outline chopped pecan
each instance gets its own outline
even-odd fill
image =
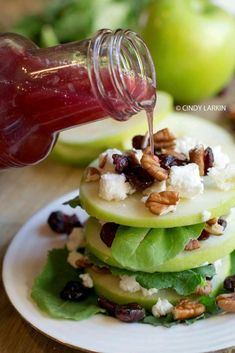
[[[216,224],[217,222],[218,224],[218,217],[214,217],[216,218],[209,219],[206,223],[211,226],[212,225]]]
[[[200,248],[200,243],[197,239],[193,239],[189,241],[186,245],[184,249],[186,251],[190,251]]]
[[[190,299],[182,299],[179,304],[176,305],[173,309],[172,313],[175,320],[184,320],[192,318],[199,316],[205,312],[205,306],[197,301],[194,301]]]
[[[95,265],[93,265],[92,268],[92,270],[96,272],[96,273],[109,274],[110,274],[110,271],[108,267],[99,267]]]
[[[144,135],[137,135],[133,137],[132,140],[132,147],[136,149],[141,149],[142,147],[143,141],[145,137]]]
[[[149,208],[150,212],[157,215],[163,215],[175,210],[176,206],[179,201],[179,195],[177,192],[171,191],[163,191],[159,193],[154,192],[150,194],[145,204],[147,208]]]
[[[96,181],[100,179],[100,172],[97,168],[93,167],[88,167],[85,172],[85,182],[87,182]]]
[[[163,149],[161,148],[173,149],[175,145],[175,140],[176,138],[174,134],[170,132],[168,128],[164,128],[164,129],[158,131],[153,135],[154,141],[154,145],[156,149]]]
[[[157,156],[150,154],[148,150],[147,151],[145,150],[140,162],[141,162],[142,169],[143,168],[153,177],[157,180],[160,181],[166,180],[168,177],[168,171],[162,168],[161,168],[160,164],[159,159]]]
[[[92,265],[92,264],[89,259],[85,256],[83,256],[77,260],[76,261],[75,263],[78,268],[82,268],[91,267]]]
[[[189,151],[189,154],[190,162],[195,163],[198,165],[199,169],[200,176],[204,176],[205,163],[204,162],[204,148],[201,144],[200,146],[197,146]]]
[[[207,280],[205,284],[202,286],[198,285],[194,293],[197,295],[201,296],[204,295],[209,295],[211,293],[212,289],[212,285],[211,281],[209,281]]]
[[[208,224],[208,221],[205,225],[205,231],[206,231],[210,234],[214,235],[218,235],[218,236],[223,234],[224,232],[224,227],[219,224],[217,223],[219,222],[212,224]]]
[[[103,169],[107,161],[108,156],[109,155],[105,154],[102,153],[99,158],[99,168]]]
[[[229,293],[227,294],[222,294],[216,297],[216,300],[218,307],[222,309],[226,312],[235,312],[235,293]]]

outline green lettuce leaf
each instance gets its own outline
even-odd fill
[[[152,315],[149,315],[144,318],[142,322],[146,324],[149,324],[155,326],[163,326],[169,328],[176,325],[181,324],[191,325],[192,324],[199,320],[204,319],[211,316],[210,314],[201,314],[201,315],[194,318],[189,319],[185,320],[174,320],[173,316],[171,313],[167,315],[162,317],[157,318]]]
[[[68,281],[73,280],[79,280],[79,275],[81,272],[75,269],[67,263],[68,250],[64,248],[65,249],[54,249],[49,252],[47,262],[42,271],[35,280],[32,289],[31,296],[39,308],[50,316],[56,318],[64,319],[81,320],[88,318],[104,310],[97,305],[97,298],[95,294],[92,295],[87,299],[81,302],[77,302],[65,301],[60,298],[60,292]]]
[[[134,276],[137,282],[143,287],[147,289],[153,288],[162,289],[172,288],[179,294],[185,296],[192,294],[195,290],[198,285],[202,285],[207,277],[212,277],[217,273],[213,264],[207,265],[192,269],[179,272],[162,272],[149,273],[138,271],[135,272],[110,266],[108,266],[111,272],[115,276],[120,276],[125,275],[130,276]],[[107,265],[92,254],[88,253],[89,260],[99,267],[107,267]]]
[[[183,251],[186,244],[192,239],[197,239],[205,225],[203,224],[196,224],[196,225],[172,228],[156,228],[152,229],[146,228],[129,227],[125,226],[119,226],[112,244],[111,249],[113,258],[122,266],[128,269],[135,268],[142,271],[152,272],[154,267],[162,264],[178,255],[182,251]]]
[[[217,305],[216,302],[215,297],[211,296],[202,296],[199,298],[199,302],[203,304],[206,308],[206,312],[212,315],[216,315],[217,314],[221,311]]]
[[[67,201],[62,204],[64,205],[68,205],[72,208],[77,208],[75,207],[80,206],[81,208],[81,204],[79,195],[75,197],[74,198]]]

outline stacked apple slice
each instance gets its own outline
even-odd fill
[[[172,113],[156,127],[157,131],[167,127],[176,138],[170,149],[164,150],[160,147],[155,151],[156,156],[155,161],[159,162],[159,167],[166,171],[164,180],[153,179],[150,168],[146,169],[152,178],[150,188],[136,183],[134,172],[125,173],[125,163],[135,156],[135,168],[143,168],[141,153],[148,153],[146,149],[141,152],[137,150],[120,152],[120,156],[128,157],[120,162],[117,169],[117,151],[106,151],[88,167],[80,185],[80,198],[82,206],[91,216],[86,224],[85,231],[87,254],[93,266],[87,269],[93,281],[96,292],[102,299],[102,304],[111,315],[110,305],[130,305],[136,303],[146,310],[147,316],[156,319],[172,314],[173,320],[186,320],[204,315],[208,309],[204,298],[213,298],[222,287],[223,280],[230,274],[231,263],[230,254],[235,248],[235,213],[231,208],[235,206],[235,168],[233,162],[235,149],[233,141],[229,134],[213,123],[188,115]],[[190,179],[190,175],[186,175],[181,179],[177,180],[178,184],[172,182],[176,169],[190,174],[189,166],[193,166],[200,173],[200,158],[191,160],[192,155],[191,151],[195,149],[210,152],[210,162],[199,177],[200,188],[192,195],[195,186],[192,180],[188,183],[183,179]],[[163,212],[156,212],[147,206],[152,195],[163,195],[168,198],[170,192],[177,196],[177,200],[171,208],[167,206]],[[127,195],[116,196],[123,187],[119,182],[123,176]],[[160,164],[163,155],[168,156],[167,164]],[[101,186],[108,179],[111,183]],[[115,178],[119,180],[114,191],[115,187]],[[185,187],[189,186],[188,197]]]

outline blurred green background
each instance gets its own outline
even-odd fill
[[[36,1],[26,0],[0,0],[1,11],[0,20],[0,30],[5,31],[13,31],[32,39],[39,47],[47,47],[71,41],[80,40],[92,36],[96,30],[103,28],[129,28],[139,33],[147,43],[154,61],[157,75],[157,89],[164,92],[158,93],[157,119],[166,116],[172,108],[172,102],[182,105],[200,103],[211,97],[215,97],[228,86],[234,77],[235,67],[235,0],[68,0],[40,0]],[[63,162],[74,164],[86,164],[98,155],[98,143],[102,151],[110,146],[110,140],[106,137],[110,130],[105,128],[105,135],[102,122],[94,125],[94,130],[100,132],[99,144],[97,139],[84,149],[81,136],[86,134],[81,126],[68,132],[61,133],[53,153],[54,157]],[[112,136],[112,147],[127,148],[133,135],[143,131],[142,120],[137,124],[134,119],[130,119],[130,126],[116,127],[117,122],[111,121],[112,129],[116,131],[116,141]],[[139,130],[133,131],[133,125]]]

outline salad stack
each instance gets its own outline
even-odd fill
[[[154,134],[154,154],[150,152],[148,135],[133,136],[133,148],[127,151],[108,149],[86,168],[81,182],[79,198],[68,202],[73,207],[80,205],[90,215],[82,228],[79,223],[68,237],[66,248],[59,251],[58,255],[50,253],[46,266],[33,285],[32,296],[41,309],[56,317],[64,317],[72,319],[81,319],[100,312],[126,322],[137,322],[168,326],[178,323],[191,323],[195,321],[220,312],[235,312],[235,297],[233,293],[235,282],[232,253],[235,247],[235,181],[234,146],[231,136],[218,126],[199,118],[182,114],[172,113],[158,125]],[[42,294],[49,290],[48,281],[55,280],[54,274],[48,280],[48,268],[55,264],[50,258],[53,254],[54,258],[61,256],[60,269],[64,266],[71,271],[71,278],[64,278],[52,295],[57,296],[57,310],[52,311]],[[72,305],[74,315],[63,315],[58,308],[63,300]]]

